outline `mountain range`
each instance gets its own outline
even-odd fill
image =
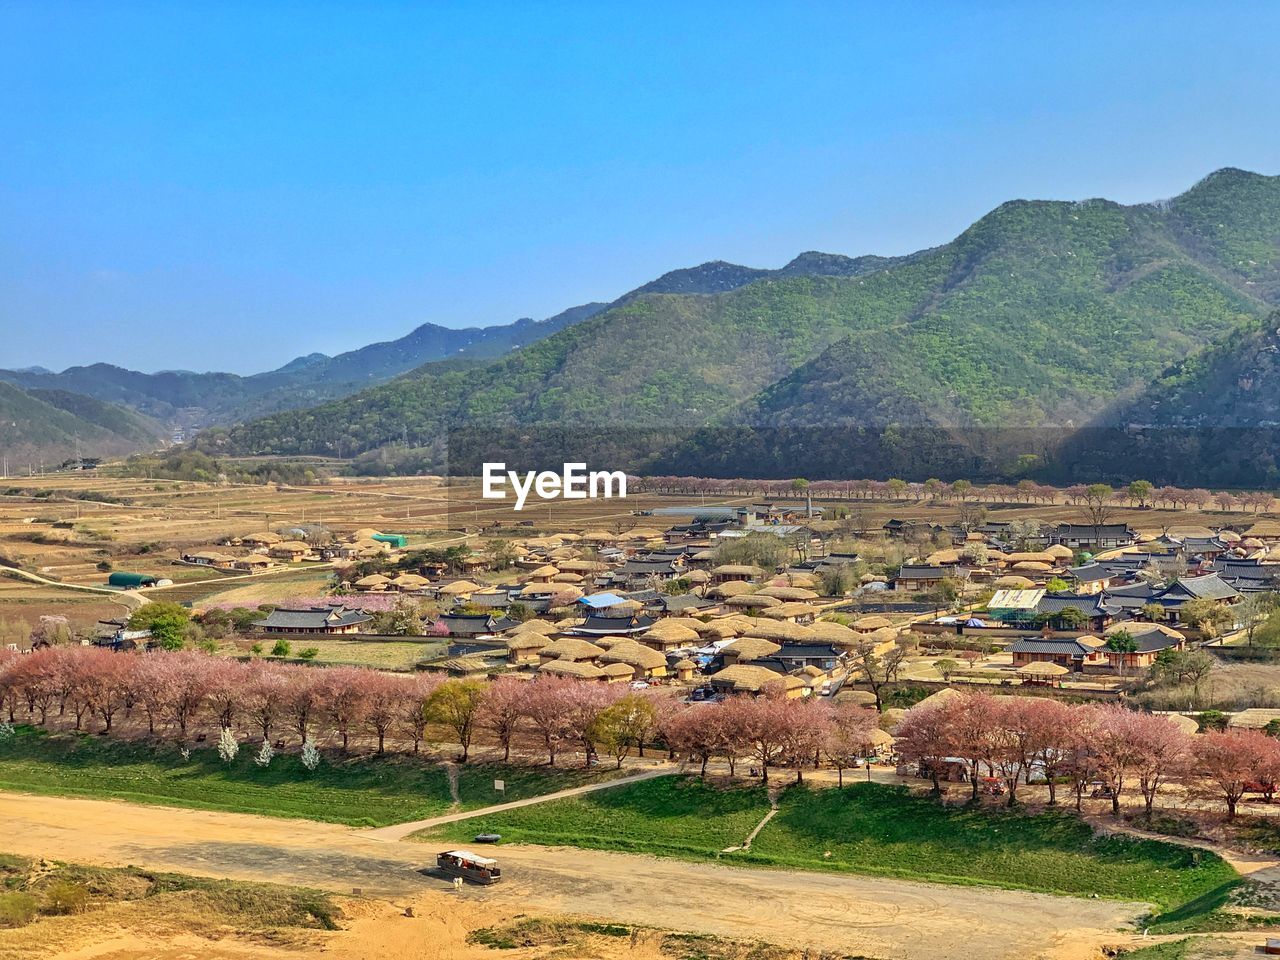
[[[126,406],[169,424],[186,412],[192,426],[208,426],[196,443],[211,454],[355,455],[364,470],[472,469],[475,457],[517,448],[532,458],[570,453],[633,470],[761,476],[938,475],[1064,477],[1087,468],[1091,478],[1147,466],[1165,482],[1228,482],[1243,469],[1251,483],[1280,482],[1260,434],[1279,420],[1280,179],[1230,168],[1215,172],[1171,200],[1127,206],[1109,201],[1009,201],[947,243],[900,258],[804,252],[779,270],[764,270],[717,261],[665,274],[607,304],[586,304],[543,321],[459,332],[426,325],[403,339],[335,357],[307,356],[268,374],[135,374],[109,367],[0,373],[23,388],[57,387]],[[1203,432],[1227,428],[1254,431],[1235,447],[1251,453],[1209,462]]]
[[[1106,201],[1008,201],[947,243],[901,259],[805,254],[778,271],[762,271],[720,263],[668,274],[583,321],[491,362],[460,369],[432,364],[346,399],[243,423],[203,439],[209,451],[265,454],[376,453],[378,461],[438,469],[452,453],[484,447],[482,437],[545,436],[531,448],[549,456],[571,428],[576,450],[590,434],[601,451],[628,450],[626,468],[748,475],[833,475],[970,471],[995,476],[1026,469],[1060,475],[1071,466],[1057,455],[1079,430],[1128,431],[1136,415],[1145,426],[1216,425],[1236,407],[1221,392],[1235,372],[1267,352],[1266,319],[1280,304],[1280,178],[1224,168],[1170,201],[1130,205]],[[1239,408],[1237,419],[1261,426],[1280,396],[1269,379]]]

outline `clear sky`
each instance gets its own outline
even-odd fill
[[[802,250],[895,254],[946,241],[1000,201],[1016,197],[1145,200],[1173,195],[1221,165],[1280,173],[1280,70],[1275,69],[1280,3],[707,3],[339,3],[273,1],[145,4],[0,1],[0,366],[61,366],[102,360],[136,368],[263,370],[313,350],[331,353],[403,334],[426,320],[454,327],[503,323],[617,295],[670,269],[714,259],[777,267]]]

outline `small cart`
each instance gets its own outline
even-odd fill
[[[491,884],[501,881],[501,871],[495,859],[485,857],[463,850],[440,852],[437,856],[437,868],[444,874],[481,884]]]

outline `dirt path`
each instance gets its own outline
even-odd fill
[[[745,869],[602,852],[514,846],[500,848],[505,882],[490,888],[466,887],[459,900],[503,911],[566,913],[898,960],[1033,960],[1046,957],[1089,956],[1075,948],[1124,938],[1114,932],[1145,911],[1141,905],[976,888],[939,886],[848,875]],[[358,832],[334,825],[109,802],[0,793],[3,852],[111,865],[131,864],[202,875],[306,885],[347,893],[359,887],[365,894],[398,899],[437,896],[447,882],[420,872],[433,859],[434,848],[423,844],[380,842]]]
[[[361,832],[364,837],[386,842],[400,841],[419,830],[546,802],[612,788],[675,773],[675,769],[660,768],[642,773],[607,781],[570,788],[534,797],[492,805],[487,807],[408,822]],[[460,802],[456,790],[456,770],[451,777],[451,791],[455,805]]]

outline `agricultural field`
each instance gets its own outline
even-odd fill
[[[841,790],[795,786],[781,793],[778,812],[763,828],[748,850],[722,851],[739,845],[770,810],[763,788],[718,788],[693,779],[663,778],[452,824],[419,834],[418,839],[461,840],[481,829],[502,834],[505,842],[577,846],[811,870],[851,872],[939,883],[994,886],[1059,894],[1145,901],[1167,911],[1238,882],[1236,872],[1216,855],[1163,842],[1115,837],[1095,838],[1092,828],[1069,814],[1025,814],[949,808],[896,787],[860,783]]]

